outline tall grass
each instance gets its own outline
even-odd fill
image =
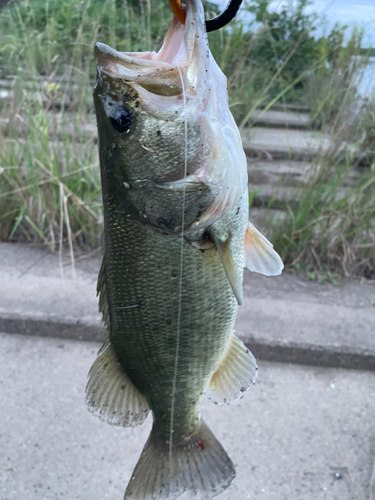
[[[8,98],[0,100],[0,238],[48,245],[53,251],[65,244],[79,249],[99,246],[102,229],[102,209],[99,167],[95,141],[96,136],[92,100],[92,84],[95,77],[94,44],[99,40],[123,51],[158,49],[170,18],[168,3],[151,0],[62,0],[25,0],[0,12],[0,68],[5,76],[11,75]],[[361,102],[357,93],[358,79],[366,60],[359,57],[362,32],[355,31],[347,47],[343,46],[342,30],[337,27],[313,47],[309,24],[302,11],[293,15],[305,23],[306,30],[295,34],[295,42],[279,43],[279,35],[283,28],[283,14],[277,18],[267,11],[263,13],[261,27],[256,30],[240,21],[233,22],[230,28],[210,34],[210,45],[216,59],[227,76],[231,110],[241,127],[250,126],[252,109],[279,101],[305,103],[311,108],[311,120],[315,128],[324,129],[334,138],[331,150],[323,157],[317,157],[309,186],[301,192],[299,199],[287,207],[287,218],[271,230],[273,242],[288,266],[305,269],[311,276],[356,275],[374,277],[375,260],[374,251],[374,198],[375,101]],[[347,191],[347,179],[354,166],[362,162],[368,164],[365,173]],[[295,72],[297,64],[290,61],[302,61],[307,50],[313,60]],[[353,145],[343,160],[342,143],[349,140]],[[206,11],[211,18],[218,10],[215,5],[206,3]]]
[[[8,127],[5,134],[0,137],[0,239],[11,239],[15,237],[19,240],[31,242],[42,242],[54,250],[65,241],[72,240],[84,246],[98,245],[101,220],[101,189],[97,153],[91,141],[84,143],[71,140],[71,134],[78,133],[83,120],[77,121],[70,134],[66,128],[66,120],[58,115],[52,120],[45,110],[42,103],[37,101],[30,103],[26,101],[22,106],[22,114],[16,113],[12,120],[23,119],[23,129]]]
[[[325,63],[305,81],[306,91],[305,100],[310,105],[311,120],[315,127],[322,129],[331,137],[331,147],[316,158],[311,170],[310,181],[294,204],[290,204],[283,225],[271,229],[271,238],[281,254],[287,266],[304,270],[312,278],[332,279],[336,276],[363,276],[374,280],[375,276],[375,139],[374,135],[375,117],[374,112],[375,96],[372,92],[365,101],[357,89],[361,86],[362,69],[368,62],[368,54],[360,57],[363,31],[355,28],[345,48],[339,44],[324,56]]]
[[[97,151],[94,142],[95,131],[83,133],[85,126],[93,122],[92,79],[95,73],[93,57],[94,44],[100,39],[124,50],[130,50],[131,39],[144,40],[141,33],[151,40],[151,14],[138,16],[129,3],[119,10],[115,0],[98,1],[62,2],[51,0],[44,2],[32,2],[26,0],[1,13],[0,21],[2,28],[0,32],[1,64],[5,73],[13,75],[12,86],[9,90],[10,98],[2,105],[3,131],[0,137],[0,239],[13,239],[46,244],[52,249],[72,241],[81,247],[98,246],[102,229],[102,212],[100,178]],[[142,15],[147,3],[141,3]]]
[[[94,44],[99,41],[109,44],[119,50],[128,51],[149,50],[155,48],[161,41],[169,21],[170,11],[167,2],[152,2],[152,12],[150,0],[103,0],[61,0],[25,0],[1,11],[0,54],[0,65],[6,70],[12,72],[18,68],[23,71],[48,75],[52,73],[65,74],[68,70],[80,71],[95,78],[95,64],[93,54]]]
[[[333,175],[329,179],[319,164],[316,168],[316,176],[293,207],[289,206],[288,214],[281,227],[273,227],[271,239],[282,257],[286,265],[308,273],[309,277],[319,279],[331,279],[338,276],[362,276],[375,279],[375,205],[374,201],[375,185],[375,170],[374,165],[349,189],[343,189],[347,171],[352,168],[348,163],[346,169],[341,168],[331,171]]]

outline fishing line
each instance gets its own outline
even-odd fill
[[[170,427],[169,450],[171,476],[173,467],[172,460],[173,434],[173,428],[175,400],[176,386],[178,366],[180,341],[181,320],[182,300],[183,265],[184,245],[184,230],[186,183],[184,183],[183,186],[182,211],[181,222],[181,242],[180,265],[178,299],[177,333],[176,338],[175,358],[174,373],[172,389],[172,396],[170,422]],[[186,92],[182,74],[179,66],[176,66],[179,72],[181,83],[183,96],[184,116],[184,137],[185,141],[184,160],[184,180],[186,180],[187,174],[187,158],[188,154],[187,149],[187,125],[186,102]]]

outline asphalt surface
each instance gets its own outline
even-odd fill
[[[375,455],[375,394],[375,373],[369,371],[349,370],[260,362],[258,383],[245,394],[244,398],[229,405],[217,406],[208,401],[204,402],[202,413],[208,424],[226,449],[237,467],[237,477],[227,491],[218,498],[225,500],[261,499],[270,500],[369,500],[371,478]],[[0,334],[0,384],[1,390],[0,423],[0,500],[121,500],[127,483],[150,430],[150,417],[142,427],[126,429],[109,426],[87,412],[84,403],[84,391],[87,374],[99,347],[98,343],[4,334]]]

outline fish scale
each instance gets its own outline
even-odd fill
[[[142,393],[147,395],[155,416],[163,415],[163,434],[169,437],[172,382],[174,374],[174,367],[178,309],[178,275],[182,242],[179,237],[156,232],[148,226],[130,218],[117,207],[106,206],[105,217],[109,221],[105,239],[106,251],[105,260],[108,279],[108,299],[111,322],[110,339],[128,376]],[[195,432],[188,424],[196,419],[199,405],[196,395],[202,395],[228,344],[229,337],[232,332],[238,307],[216,249],[203,251],[186,242],[184,250],[180,344],[176,391],[175,412],[180,416],[174,425],[175,435]],[[235,230],[235,224],[246,228],[246,199],[243,203],[242,217],[235,216],[237,209],[227,216]],[[238,247],[243,245],[244,234],[244,230],[237,235]],[[133,305],[139,306],[131,309],[116,309]],[[191,409],[190,400],[197,401]],[[238,266],[243,268],[243,263],[239,261]],[[106,182],[110,189],[110,180]]]

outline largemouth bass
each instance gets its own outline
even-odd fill
[[[175,17],[171,22],[160,52],[120,53],[103,44],[97,44],[98,76],[94,97],[98,125],[105,226],[105,253],[98,281],[99,305],[109,335],[90,371],[86,391],[89,410],[109,423],[121,426],[142,425],[151,409],[153,427],[125,493],[125,499],[148,500],[172,500],[187,491],[208,498],[223,492],[235,476],[234,466],[223,448],[200,416],[200,403],[204,393],[216,403],[227,402],[242,394],[255,380],[257,367],[254,357],[233,332],[238,306],[242,301],[243,267],[269,275],[279,274],[284,266],[272,246],[248,221],[247,166],[239,132],[229,110],[225,78],[209,51],[201,0],[187,0],[185,26]]]

